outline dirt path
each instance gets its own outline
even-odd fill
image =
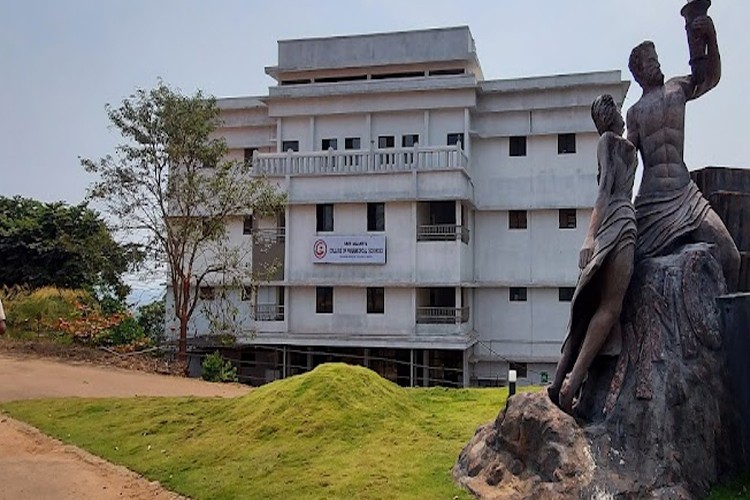
[[[34,428],[0,414],[0,500],[21,499],[172,499],[180,497],[122,467],[114,465],[77,448],[47,437]],[[56,397],[79,396],[83,397],[178,396],[184,395],[233,397],[247,393],[249,389],[243,386],[211,384],[196,380],[134,372],[114,368],[62,363],[57,361],[0,355],[0,401]]]

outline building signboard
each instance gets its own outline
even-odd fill
[[[342,264],[386,264],[386,240],[385,235],[354,235],[352,236],[319,236],[313,240],[312,253],[313,263]]]

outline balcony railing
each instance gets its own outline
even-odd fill
[[[460,240],[465,243],[469,243],[469,229],[464,226],[453,224],[434,224],[432,225],[419,225],[417,228],[417,241],[455,241]]]
[[[272,304],[256,304],[253,311],[254,315],[253,316],[256,321],[284,321],[284,305]]]
[[[334,173],[339,174],[351,174],[377,172],[396,172],[416,170],[433,170],[459,168],[467,168],[469,159],[459,145],[448,146],[379,149],[374,151],[364,150],[334,150],[315,152],[257,153],[253,161],[253,171],[259,175],[279,176],[292,175],[314,175]]]
[[[469,306],[459,308],[451,307],[436,307],[428,306],[426,307],[416,307],[416,322],[419,324],[459,324],[468,322],[469,318]]]
[[[283,243],[285,240],[285,230],[284,226],[279,228],[257,229],[252,229],[252,234],[255,244],[268,245],[278,243]]]

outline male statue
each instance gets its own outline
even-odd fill
[[[653,42],[646,41],[634,48],[630,55],[629,68],[644,92],[641,97],[627,112],[627,138],[641,153],[643,168],[642,182],[635,201],[638,235],[635,259],[668,254],[680,244],[690,242],[706,242],[715,244],[715,252],[722,266],[729,292],[736,291],[739,278],[740,256],[734,241],[721,220],[709,205],[691,179],[683,159],[685,110],[687,101],[698,98],[716,86],[721,76],[721,65],[714,25],[710,17],[702,14],[688,26],[688,37],[703,37],[706,41],[706,53],[701,64],[692,64],[691,75],[672,78],[665,83]]]

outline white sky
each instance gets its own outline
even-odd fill
[[[0,196],[20,195],[47,201],[63,200],[73,204],[82,200],[90,180],[79,165],[78,156],[97,157],[112,151],[119,137],[108,128],[104,104],[117,104],[137,87],[153,87],[158,77],[188,93],[200,88],[216,96],[263,95],[273,83],[262,68],[277,64],[277,40],[284,39],[468,25],[476,41],[478,55],[487,79],[618,69],[631,80],[626,64],[631,48],[646,38],[655,41],[666,77],[689,73],[683,18],[678,13],[685,0],[486,0],[451,2],[443,0],[276,0],[270,1],[91,0],[0,0]],[[710,12],[716,24],[723,63],[723,79],[716,89],[688,107],[686,161],[691,170],[707,165],[750,166],[750,143],[743,120],[750,116],[750,99],[742,97],[750,80],[750,3],[746,0],[716,0]],[[624,106],[629,107],[641,93],[634,82]]]

